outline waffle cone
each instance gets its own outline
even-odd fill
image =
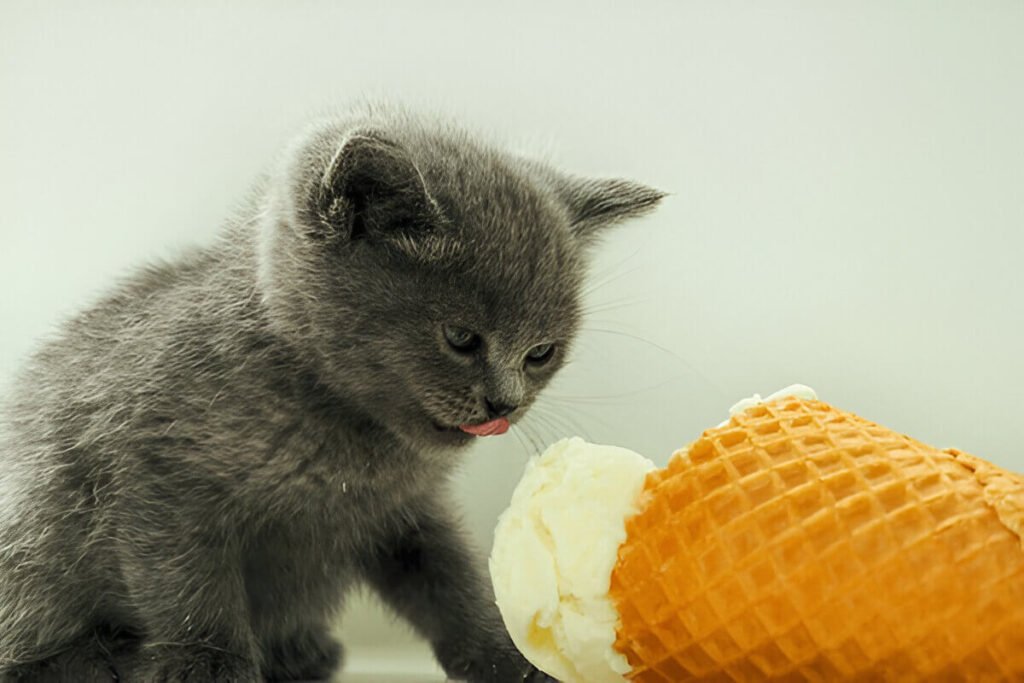
[[[649,473],[642,495],[642,511],[626,522],[627,535],[612,573],[610,595],[621,615],[615,647],[632,665],[630,677],[643,682],[701,679],[755,681],[784,677],[788,680],[1024,680],[1024,478],[957,451],[941,451],[818,401],[789,398],[749,408],[674,455],[666,469]]]

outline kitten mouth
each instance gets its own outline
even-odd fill
[[[474,425],[460,425],[458,428],[464,432],[478,436],[487,436],[504,434],[508,431],[510,424],[506,418],[498,418],[490,421]]]
[[[500,418],[480,423],[455,426],[447,426],[435,421],[433,425],[438,432],[461,433],[477,436],[485,436],[498,435],[506,433],[510,426],[510,422],[505,418]]]

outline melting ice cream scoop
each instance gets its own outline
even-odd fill
[[[626,539],[625,519],[638,511],[635,501],[647,474],[655,464],[628,449],[587,443],[578,437],[560,441],[530,462],[509,506],[498,522],[489,565],[497,602],[514,643],[531,661],[560,680],[594,683],[622,681],[622,675],[631,669],[625,657],[613,650],[617,612],[607,593],[609,576],[616,561],[618,546]]]

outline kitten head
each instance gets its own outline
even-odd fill
[[[472,439],[459,427],[483,424],[501,416],[516,422],[564,362],[579,325],[581,288],[588,249],[607,226],[651,210],[663,194],[626,180],[585,180],[562,174],[545,165],[497,151],[456,130],[425,124],[403,115],[379,115],[320,126],[290,153],[281,181],[272,187],[271,205],[260,236],[259,268],[262,294],[276,329],[317,364],[322,378],[357,413],[383,424],[417,448],[459,447]]]

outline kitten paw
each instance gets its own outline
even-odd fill
[[[123,679],[129,681],[141,680],[150,683],[191,683],[199,681],[215,681],[227,683],[255,683],[262,680],[258,666],[254,660],[220,650],[202,646],[174,646],[168,647],[156,646],[147,648],[141,653],[134,671]]]
[[[117,683],[125,681],[122,659],[130,659],[138,649],[138,639],[125,632],[100,628],[45,659],[11,666],[0,666],[0,683]]]
[[[524,683],[558,683],[557,679],[556,679],[544,672],[536,668],[531,665],[530,670],[526,675],[524,679]]]
[[[557,681],[529,663],[516,648],[509,643],[501,647],[496,647],[474,655],[463,652],[454,657],[447,657],[439,651],[439,660],[447,675],[452,679],[472,683],[548,683]]]
[[[264,673],[268,681],[323,680],[329,679],[339,667],[343,657],[343,647],[324,631],[311,630],[300,633],[285,641],[272,645],[265,653]]]
[[[66,656],[58,657],[43,661],[6,668],[0,671],[0,683],[25,683],[30,681],[34,683],[118,683],[121,679],[119,673],[109,661],[99,653],[73,653]]]

